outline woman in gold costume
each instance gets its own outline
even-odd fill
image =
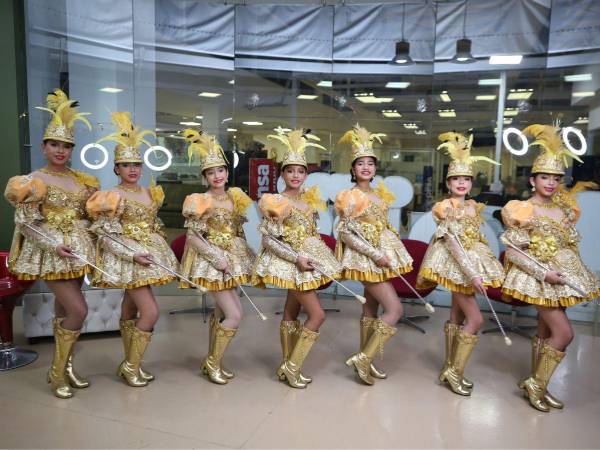
[[[530,178],[533,194],[527,201],[512,200],[502,209],[502,216],[507,229],[501,239],[508,247],[506,253],[506,276],[502,289],[503,295],[534,305],[538,312],[538,322],[537,335],[532,338],[532,366],[530,375],[517,384],[536,410],[547,412],[549,407],[562,409],[564,404],[549,393],[548,386],[551,377],[563,358],[567,347],[573,339],[573,330],[566,314],[565,308],[596,298],[600,295],[600,284],[597,278],[584,264],[578,251],[579,235],[575,227],[580,211],[573,194],[568,192],[561,184],[565,169],[566,156],[579,159],[564,146],[557,127],[541,125],[531,125],[523,131],[537,139],[531,144],[540,146],[541,152],[534,162]]]
[[[337,196],[335,206],[340,219],[336,252],[342,266],[342,278],[363,282],[366,301],[360,321],[360,350],[347,359],[346,364],[354,367],[360,380],[369,385],[374,384],[374,378],[383,379],[387,377],[386,373],[374,365],[373,360],[378,351],[383,351],[383,346],[396,332],[395,325],[401,317],[403,312],[402,305],[389,279],[412,270],[412,259],[402,243],[399,235],[388,222],[388,210],[395,197],[381,181],[375,189],[369,185],[375,176],[377,158],[372,145],[375,140],[381,142],[381,134],[373,134],[357,125],[343,136],[339,143],[349,144],[352,152],[351,176],[356,185],[350,190],[341,191]],[[378,317],[379,305],[384,309],[382,316]]]
[[[28,175],[10,178],[4,196],[16,208],[15,217],[16,226],[9,259],[9,270],[22,280],[44,280],[55,296],[55,318],[53,322],[55,349],[52,365],[48,373],[48,380],[55,396],[63,399],[73,397],[73,388],[86,388],[90,383],[73,370],[73,348],[78,338],[87,313],[87,305],[81,290],[82,278],[92,269],[76,254],[92,262],[94,258],[94,244],[88,232],[89,223],[86,216],[85,205],[88,198],[100,187],[96,177],[68,168],[74,145],[74,123],[78,120],[83,121],[91,130],[91,125],[85,117],[86,113],[77,113],[77,102],[68,99],[67,94],[56,88],[47,98],[47,108],[37,108],[50,112],[52,118],[44,133],[42,150],[47,161],[46,166]]]
[[[245,214],[248,207],[252,204],[252,200],[239,188],[226,188],[229,173],[227,160],[222,149],[215,136],[201,134],[194,130],[186,129],[183,134],[190,143],[188,152],[191,156],[197,154],[201,157],[200,172],[208,184],[208,191],[203,194],[192,194],[186,197],[182,212],[186,220],[185,226],[188,230],[186,244],[182,260],[182,275],[208,290],[215,299],[215,313],[210,317],[208,355],[202,360],[201,369],[211,382],[218,384],[225,384],[234,377],[233,373],[223,367],[221,361],[228,346],[235,335],[242,319],[243,309],[236,289],[237,285],[249,282],[251,278],[254,259],[254,254],[246,242],[242,224],[246,221]],[[181,288],[190,288],[189,283],[181,282]]]
[[[256,260],[253,275],[253,283],[263,288],[267,284],[288,290],[280,332],[283,360],[276,372],[279,378],[295,388],[304,388],[313,380],[300,372],[305,359],[319,336],[319,330],[325,319],[325,314],[315,290],[329,281],[328,276],[337,277],[341,269],[332,252],[320,238],[317,228],[317,210],[324,210],[326,206],[316,186],[306,190],[302,186],[307,176],[307,164],[304,151],[308,147],[324,148],[315,142],[319,138],[298,129],[286,133],[279,127],[276,134],[268,137],[284,144],[285,150],[281,164],[282,177],[287,188],[280,194],[264,194],[258,205],[264,217],[259,229],[263,235],[261,250]],[[308,316],[303,325],[297,320],[301,306]]]
[[[478,340],[477,333],[483,324],[483,318],[474,295],[476,291],[483,295],[487,286],[500,287],[504,276],[503,267],[493,254],[480,230],[481,225],[484,220],[481,213],[485,205],[465,199],[472,186],[473,174],[473,163],[481,160],[496,164],[493,160],[480,156],[471,156],[472,135],[467,137],[460,133],[448,132],[440,135],[439,139],[444,142],[437,148],[447,150],[452,159],[448,169],[446,184],[449,191],[449,198],[435,204],[432,211],[437,228],[423,260],[419,274],[418,285],[424,287],[440,284],[452,292],[452,303],[449,321],[444,325],[445,341],[445,364],[439,376],[440,383],[446,382],[455,394],[467,396],[471,394],[473,383],[464,376],[464,371],[469,358]]]
[[[90,229],[98,236],[96,261],[99,267],[111,276],[95,271],[92,283],[97,287],[125,289],[121,312],[120,328],[126,359],[119,365],[118,374],[132,387],[144,386],[154,379],[153,375],[141,368],[141,362],[150,340],[159,312],[151,287],[167,283],[175,278],[153,262],[158,262],[172,270],[177,270],[178,264],[161,231],[162,225],[157,213],[165,197],[160,185],[147,189],[138,184],[142,171],[142,158],[139,147],[143,144],[150,145],[144,138],[150,131],[141,130],[133,125],[128,112],[114,112],[111,117],[118,131],[100,140],[116,140],[114,167],[115,174],[120,178],[120,183],[111,190],[97,192],[87,202],[88,213],[95,220]]]

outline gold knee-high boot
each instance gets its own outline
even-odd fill
[[[218,384],[227,384],[229,379],[223,374],[221,366],[221,361],[226,349],[237,332],[237,329],[223,327],[219,322],[215,321],[212,350],[203,360],[201,364],[202,373],[206,375],[211,382]]]
[[[542,341],[540,344],[539,357],[534,373],[529,377],[518,383],[519,388],[523,389],[525,397],[529,399],[530,404],[536,409],[544,412],[548,412],[549,408],[545,398],[547,387],[554,372],[564,357],[565,353],[551,347],[546,343]]]
[[[75,344],[73,346],[65,367],[65,371],[70,387],[81,389],[89,387],[90,384],[88,380],[75,371],[73,364],[73,355]],[[54,334],[56,334],[57,325],[61,323],[64,318],[62,317],[53,319],[53,326]]]
[[[362,316],[360,320],[360,351],[363,351],[364,348],[371,335],[373,334],[373,326],[377,318]],[[383,379],[387,378],[387,374],[382,370],[376,367],[371,361],[370,372],[373,378]]]
[[[288,359],[299,338],[302,328],[298,320],[292,321],[288,321],[282,320],[280,324],[280,338],[282,353],[282,364]],[[301,373],[299,375],[300,381],[307,384],[312,382],[312,378]],[[280,381],[285,381],[285,376],[283,376]]]
[[[140,330],[136,327],[134,327],[130,331],[131,335],[129,347],[125,360],[120,365],[117,374],[123,378],[129,386],[136,387],[142,387],[147,385],[149,382],[142,377],[139,370],[146,350],[151,340],[152,333]]]
[[[532,339],[532,374],[535,373],[539,359],[540,351],[544,340],[536,335]],[[553,408],[560,409],[564,408],[564,403],[553,396],[546,387],[544,399],[549,406]]]
[[[135,326],[135,320],[132,319],[128,320],[120,320],[120,331],[123,343],[125,357],[128,355],[131,338],[131,333]],[[149,382],[155,379],[154,375],[144,369],[140,365],[139,372],[141,378]]]
[[[460,395],[467,396],[471,395],[471,390],[464,386],[462,382],[464,371],[473,349],[478,341],[478,337],[467,333],[458,328],[452,340],[452,350],[450,363],[446,369],[442,371],[439,378],[440,382],[447,382],[453,392]]]
[[[440,373],[439,378],[440,382],[443,382],[442,375],[451,363],[451,357],[453,345],[454,337],[456,333],[460,330],[460,326],[449,321],[447,321],[444,326],[445,342],[445,361],[443,369]],[[473,388],[474,383],[465,377],[463,375],[462,382],[463,386],[469,389]]]
[[[364,349],[353,355],[346,360],[346,365],[355,367],[358,376],[365,384],[372,385],[374,382],[371,372],[371,364],[373,359],[377,352],[382,351],[385,344],[396,332],[397,329],[387,324],[380,319],[376,319],[372,326],[373,332],[366,343]]]
[[[310,330],[304,327],[302,327],[296,343],[295,344],[288,359],[284,360],[278,369],[277,372],[278,377],[282,380],[286,380],[291,387],[298,388],[306,388],[307,383],[300,379],[301,369],[306,358],[312,347],[319,338],[319,333]]]
[[[209,353],[213,353],[214,338],[216,331],[216,324],[221,322],[216,316],[214,312],[209,319]],[[224,377],[228,379],[233,379],[236,375],[221,364],[221,371]],[[202,372],[205,374],[207,372]]]
[[[56,397],[64,399],[71,398],[73,395],[66,372],[66,366],[73,347],[80,334],[80,330],[75,331],[64,329],[60,323],[56,322],[54,328],[55,350],[52,364],[47,374],[47,380],[51,385],[53,392]]]

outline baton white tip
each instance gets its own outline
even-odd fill
[[[512,345],[512,341],[511,340],[507,335],[504,339],[505,343],[507,346],[511,346]]]
[[[262,321],[266,321],[267,320],[267,316],[263,314],[262,314],[259,316]]]
[[[429,303],[425,303],[425,307],[428,312],[430,313],[434,313],[435,311],[434,307]]]
[[[366,302],[366,298],[362,296],[358,295],[355,296],[358,301],[362,304],[365,304]]]

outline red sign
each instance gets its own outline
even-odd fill
[[[249,195],[253,200],[257,200],[265,193],[273,193],[277,192],[277,166],[273,160],[266,158],[251,158],[249,161]]]

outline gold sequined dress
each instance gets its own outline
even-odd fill
[[[561,218],[551,218],[546,210],[534,205],[532,201],[511,201],[502,209],[502,218],[507,228],[501,238],[504,243],[510,242],[549,268],[557,271],[586,293],[585,297],[568,285],[550,284],[545,281],[546,271],[526,257],[509,248],[506,253],[506,276],[502,289],[503,295],[536,305],[548,307],[568,307],[600,296],[600,284],[596,276],[584,265],[578,250],[580,235],[574,226],[581,213],[574,199],[569,196],[554,194],[556,207],[562,211]]]
[[[342,279],[372,282],[383,282],[398,276],[396,272],[403,274],[411,271],[413,259],[404,246],[398,233],[389,222],[388,217],[389,206],[394,199],[393,195],[381,182],[373,192],[377,199],[368,197],[369,204],[362,213],[354,218],[340,216],[340,222],[338,226],[338,240],[336,248],[336,254],[342,266]],[[378,266],[375,262],[383,257],[387,256],[391,262],[393,269]]]
[[[164,199],[164,194],[160,185],[149,188],[151,204],[129,198],[126,193],[116,188],[110,191],[100,191],[93,195],[87,203],[87,209],[91,217],[95,219],[89,230],[98,235],[96,259],[96,265],[114,277],[114,279],[95,270],[92,282],[95,287],[132,289],[148,285],[160,285],[173,281],[175,277],[163,269],[153,264],[146,266],[136,263],[132,257],[137,253],[149,253],[153,259],[174,271],[178,271],[178,262],[162,233],[162,223],[156,215]],[[116,242],[106,235],[111,236],[135,250],[135,252]]]
[[[432,211],[437,228],[425,255],[418,275],[417,286],[423,288],[439,284],[454,292],[473,295],[474,291],[471,281],[473,277],[482,277],[484,286],[500,287],[504,278],[504,271],[501,264],[492,252],[480,228],[484,220],[481,214],[484,205],[473,200],[462,202],[456,199],[446,199],[435,204]],[[466,257],[455,238],[447,238],[452,235],[456,236],[466,252]]]
[[[325,206],[318,193],[318,189],[311,188],[301,195],[300,199],[291,201],[291,206],[285,215],[279,221],[264,214],[264,196],[259,203],[259,207],[263,213],[264,217],[259,229],[263,236],[262,245],[256,260],[253,275],[253,283],[261,288],[268,284],[281,288],[303,291],[316,289],[326,284],[331,280],[317,271],[300,271],[296,264],[297,254],[308,258],[316,262],[321,270],[335,278],[339,277],[341,268],[332,251],[320,237],[317,227],[318,209]],[[274,199],[285,199],[281,194],[275,194]]]
[[[252,250],[247,244],[242,226],[246,219],[245,214],[252,201],[240,188],[231,188],[226,192],[229,200],[222,204],[215,204],[209,194],[193,194],[187,197],[184,204],[182,213],[186,219],[185,226],[188,230],[186,244],[182,259],[182,275],[211,291],[219,291],[234,288],[238,284],[244,284],[250,282],[255,256]],[[225,273],[215,268],[224,259],[228,260],[229,272]],[[182,281],[179,287],[186,288],[192,287],[188,283]],[[201,235],[208,243],[198,239],[196,235]]]
[[[59,257],[55,249],[58,244],[64,244],[89,261],[94,261],[94,242],[88,230],[89,224],[85,209],[86,200],[99,188],[98,180],[94,177],[70,168],[65,177],[58,178],[50,172],[37,171],[27,176],[18,176],[10,179],[5,190],[5,197],[15,208],[15,229],[8,262],[10,271],[22,280],[60,280],[79,278],[92,269],[80,259]],[[47,235],[49,239],[28,228],[25,224],[35,227]]]

